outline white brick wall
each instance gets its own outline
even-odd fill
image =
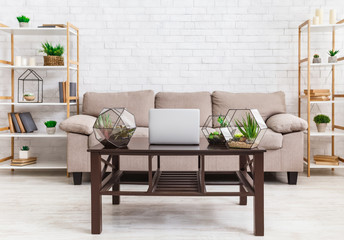
[[[344,2],[340,0],[293,0],[289,1],[275,0],[106,0],[62,0],[58,1],[36,0],[2,0],[0,11],[0,22],[13,26],[17,26],[16,16],[22,14],[31,17],[31,25],[36,26],[45,23],[62,23],[69,21],[80,27],[81,81],[81,94],[87,91],[120,91],[150,89],[157,91],[206,91],[223,90],[237,92],[269,92],[281,90],[286,92],[288,112],[297,113],[297,25],[312,17],[317,7],[324,7],[324,21],[328,22],[328,12],[332,7],[337,10],[338,19],[344,16]],[[32,40],[18,39],[14,55],[42,55],[32,49],[38,49],[43,39],[33,38]],[[46,79],[46,97],[53,98],[58,97],[56,89],[59,78],[56,73],[41,73]],[[316,50],[326,62],[326,50],[331,48],[330,37],[318,36],[314,42],[312,53]],[[324,81],[329,73],[326,68],[312,74],[315,82],[314,88],[324,83],[329,84],[331,80]],[[64,116],[56,115],[52,109],[43,109],[43,112],[34,113],[40,124],[49,116],[61,120]],[[9,44],[7,36],[0,35],[1,58],[9,58],[9,51],[2,50]],[[0,71],[0,93],[5,94],[7,85],[8,72]],[[338,91],[344,92],[343,72],[337,71]],[[338,42],[344,42],[344,34],[337,36]],[[7,123],[3,113],[0,117],[1,123]],[[0,140],[1,146],[7,145],[8,141]],[[320,111],[329,112],[328,108],[321,107]],[[7,112],[8,108],[1,108],[1,112]],[[343,49],[343,44],[337,44],[339,49]]]

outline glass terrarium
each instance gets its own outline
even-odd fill
[[[228,122],[225,120],[225,116],[219,115],[209,115],[207,119],[202,127],[202,131],[203,133],[210,145],[223,145],[227,142],[221,131],[221,128],[226,127],[228,126]]]
[[[31,69],[27,69],[18,79],[18,102],[21,103],[29,102],[32,103],[42,103],[43,101],[43,80],[35,71]]]
[[[256,109],[230,109],[227,113],[224,121],[228,121],[228,126],[220,129],[227,142],[229,148],[242,148],[249,149],[258,147],[258,146],[266,131],[267,127],[258,110]]]
[[[106,108],[101,111],[93,127],[96,139],[106,147],[111,147],[112,145],[119,148],[127,146],[136,129],[135,119],[134,115],[129,112],[126,108]]]

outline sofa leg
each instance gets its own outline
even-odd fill
[[[81,185],[82,181],[82,172],[73,172],[73,179],[74,185]]]
[[[289,185],[295,185],[297,184],[298,172],[287,172],[288,182]]]

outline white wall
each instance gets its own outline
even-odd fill
[[[88,91],[121,91],[147,89],[158,91],[204,91],[223,90],[237,92],[269,92],[283,90],[286,94],[288,112],[297,113],[297,26],[312,17],[317,7],[324,7],[324,20],[328,23],[328,10],[336,7],[338,18],[344,17],[344,2],[340,0],[327,1],[323,0],[277,0],[123,0],[74,0],[47,1],[43,0],[1,0],[0,22],[12,26],[18,26],[16,16],[22,14],[31,17],[31,27],[46,23],[62,23],[69,21],[80,28],[81,53],[81,93]],[[26,42],[26,39],[15,39],[19,45],[15,50],[15,55],[41,55],[35,49],[39,49],[40,43],[47,38]],[[53,100],[58,96],[56,91],[57,81],[62,80],[56,72],[41,73],[46,80],[46,97]],[[314,48],[326,62],[326,50],[331,49],[330,34],[326,37],[318,36]],[[318,86],[325,82],[330,89],[330,79],[325,80],[329,73],[328,68],[311,74]],[[40,124],[54,113],[52,109],[44,109],[40,112],[34,114]],[[0,92],[4,94],[8,73],[1,71]],[[338,91],[344,92],[344,82],[340,70],[338,75]],[[9,44],[8,37],[1,35],[0,40],[1,49]],[[0,50],[2,58],[9,56],[9,52]],[[338,48],[344,53],[343,44],[337,44]],[[62,119],[63,115],[52,115],[55,119]],[[328,108],[321,107],[321,112],[328,112]],[[60,151],[62,147],[56,146],[56,152]],[[1,116],[2,122],[6,122],[5,117]],[[344,38],[338,35],[338,42]],[[8,141],[2,141],[5,146]],[[9,110],[2,108],[4,112]]]

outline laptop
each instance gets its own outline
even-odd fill
[[[185,145],[183,144],[191,145],[195,145],[199,144],[200,140],[200,109],[150,109],[149,114],[149,140],[150,144],[166,144]]]

